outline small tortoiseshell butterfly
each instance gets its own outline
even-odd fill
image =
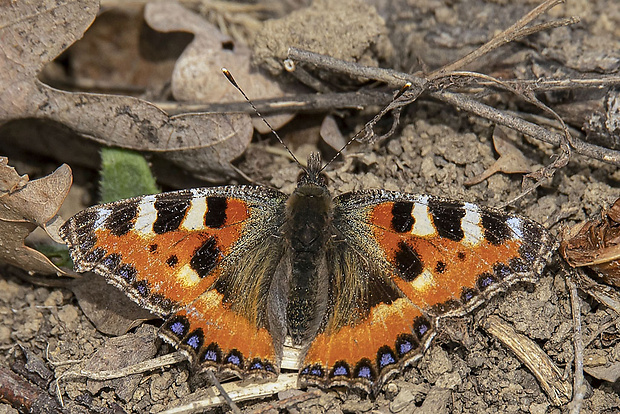
[[[300,177],[295,191],[290,196],[266,187],[232,186],[186,190],[140,197],[88,208],[64,223],[60,233],[69,246],[77,270],[99,272],[139,304],[165,319],[160,333],[163,338],[185,352],[193,363],[213,370],[232,372],[242,377],[275,378],[279,371],[285,338],[304,348],[300,358],[299,383],[327,387],[345,385],[374,393],[397,372],[423,355],[443,317],[463,315],[518,281],[536,281],[555,245],[547,231],[540,225],[528,219],[470,203],[447,200],[438,197],[379,190],[351,192],[332,198],[321,173],[320,157],[313,155]]]

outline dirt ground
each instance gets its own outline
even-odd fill
[[[523,283],[496,297],[469,316],[447,324],[420,360],[400,374],[374,400],[353,392],[327,391],[286,407],[285,412],[322,413],[326,412],[457,413],[509,412],[538,414],[566,412],[568,407],[555,405],[530,370],[504,345],[481,328],[489,315],[496,315],[536,343],[562,372],[565,383],[572,384],[574,349],[570,298],[557,252],[536,284]],[[359,144],[349,148],[344,161],[331,164],[327,171],[333,196],[353,190],[376,188],[426,194],[497,206],[520,195],[522,174],[496,174],[476,185],[466,186],[465,181],[483,172],[499,157],[492,146],[493,123],[434,100],[422,99],[406,108],[395,136],[372,146]],[[3,268],[0,279],[0,366],[22,365],[36,383],[56,398],[55,376],[82,362],[94,370],[117,369],[119,360],[135,359],[136,363],[174,350],[157,339],[157,319],[133,329],[121,339],[102,334],[84,314],[69,283],[45,280],[38,285],[14,268]],[[431,0],[368,1],[385,22],[387,39],[362,62],[378,61],[381,65],[408,72],[434,69],[466,54],[499,30],[506,27],[537,5],[533,1]],[[579,15],[583,19],[578,25],[544,32],[509,45],[467,68],[491,75],[534,79],[547,76],[572,77],[619,73],[620,63],[620,5],[616,0],[569,0],[549,13],[555,18]],[[126,412],[155,413],[208,395],[206,376],[191,374],[186,364],[177,365],[104,383],[82,379],[61,381],[60,386],[67,412],[121,413]],[[510,206],[509,210],[543,223],[555,237],[565,228],[596,215],[620,196],[620,174],[617,167],[575,153],[568,164],[533,192]],[[615,312],[580,291],[583,335],[588,341],[584,352],[587,388],[581,413],[620,413],[620,383],[607,380],[595,367],[616,367],[620,362],[620,323]],[[267,134],[255,139],[234,165],[253,181],[291,193],[300,167],[271,149],[282,147]],[[72,162],[45,152],[34,153],[16,143],[23,133],[36,142],[38,134],[51,134],[48,126],[36,124],[1,127],[0,150],[19,171],[34,176],[46,174],[61,162]],[[301,158],[318,147],[328,156],[334,152],[318,137],[323,114],[299,115],[279,132]],[[570,105],[584,101],[585,92],[546,92],[545,101],[562,115],[574,131],[581,130],[580,120],[601,107],[606,91],[590,91],[593,109],[576,110]],[[73,163],[76,184],[64,217],[82,206],[95,203],[96,170],[91,162]],[[535,169],[550,164],[560,151],[557,147],[508,131],[508,136]],[[340,128],[346,137],[359,129],[379,108],[374,106],[359,113],[338,111]],[[486,97],[485,102],[524,115],[536,110],[508,94]],[[244,412],[267,408],[269,404],[302,392],[296,391],[239,404]],[[13,413],[17,410],[0,402],[0,413]],[[70,134],[55,125],[52,134]],[[184,182],[187,187],[200,182],[192,179]],[[277,37],[279,31],[273,27],[268,33]],[[112,296],[123,294],[110,286]],[[256,47],[270,43],[265,37]],[[98,351],[97,362],[88,361]],[[226,406],[214,411],[229,411]]]

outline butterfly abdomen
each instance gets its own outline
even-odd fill
[[[291,254],[291,277],[290,288],[286,308],[288,333],[295,344],[301,344],[311,339],[316,333],[326,307],[327,295],[326,287],[328,282],[325,261],[326,257],[325,253],[331,214],[331,197],[326,187],[313,183],[300,184],[288,200],[289,224],[288,228]]]

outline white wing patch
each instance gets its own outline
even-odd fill
[[[153,225],[157,217],[157,212],[154,206],[155,200],[156,202],[156,197],[152,195],[146,196],[139,201],[138,210],[137,219],[135,224],[134,229],[137,233],[146,236],[153,236]]]
[[[189,264],[184,265],[176,274],[176,278],[179,283],[186,287],[190,287],[194,286],[199,283],[200,283],[201,279],[197,272],[192,269]]]
[[[436,230],[432,222],[428,207],[428,196],[421,196],[418,201],[414,202],[412,214],[415,220],[411,233],[417,236],[430,236],[435,234]]]
[[[427,269],[426,269],[411,282],[412,287],[417,290],[422,292],[426,291],[431,288],[434,284],[434,278],[431,272]]]
[[[104,226],[104,223],[111,213],[111,210],[101,208],[103,209],[98,210],[97,218],[93,224],[92,225],[94,229],[96,229]]]
[[[521,218],[520,219],[516,217],[511,217],[506,222],[508,226],[512,231],[513,233],[513,239],[517,239],[522,240],[524,237]]]
[[[207,204],[205,196],[200,198],[193,198],[191,199],[189,208],[183,221],[181,225],[182,229],[190,231],[203,229],[205,226],[204,222],[207,209]]]
[[[478,245],[483,239],[483,234],[482,230],[480,209],[477,205],[470,203],[464,203],[465,215],[461,221],[461,227],[464,233],[464,237],[461,242],[464,244],[472,247]]]

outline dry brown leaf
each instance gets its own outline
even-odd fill
[[[502,172],[506,174],[523,173],[528,173],[532,171],[531,163],[513,143],[508,138],[506,134],[501,127],[496,126],[493,135],[493,143],[496,150],[500,157],[488,168],[484,172],[468,180],[463,183],[468,186],[477,184],[487,179],[495,173]]]
[[[3,159],[0,163],[5,168],[0,168],[0,182],[15,182],[17,177],[21,186],[11,192],[7,192],[0,196],[0,262],[10,264],[30,272],[63,274],[44,254],[24,245],[25,238],[38,226],[46,229],[49,223],[57,222],[56,215],[68,192],[72,182],[71,170],[67,165],[63,165],[46,177],[23,183],[24,176],[20,177],[11,167],[6,166],[6,159]]]
[[[99,331],[105,334],[115,336],[123,335],[143,321],[156,318],[149,312],[135,303],[113,286],[107,283],[106,279],[93,273],[89,273],[84,277],[73,280],[70,287],[77,299],[80,307],[88,318]]]
[[[600,366],[584,366],[584,370],[587,374],[592,376],[598,379],[614,383],[620,378],[620,361],[616,361]]]
[[[153,31],[144,22],[143,7],[115,7],[113,8],[103,8],[82,39],[70,47],[68,59],[70,75],[69,82],[87,87],[104,88],[108,87],[118,90],[146,89],[147,93],[151,92],[158,93],[170,82],[170,76],[177,58],[191,39],[191,34],[181,33],[167,35]]]
[[[320,135],[324,142],[328,144],[332,148],[337,151],[343,149],[346,143],[346,139],[341,132],[333,116],[329,115],[323,119],[320,130]]]
[[[569,264],[574,267],[580,267],[587,266],[594,270],[606,283],[620,287],[620,198],[615,201],[610,209],[602,211],[600,220],[590,220],[576,225],[563,235],[560,247],[560,253]]]
[[[145,7],[145,20],[153,29],[163,32],[183,31],[192,33],[195,37],[176,62],[172,77],[172,92],[176,100],[196,103],[219,102],[234,102],[242,99],[238,91],[222,76],[221,67],[228,68],[249,97],[264,99],[283,97],[287,91],[261,71],[252,69],[250,64],[251,52],[248,47],[223,34],[215,27],[196,14],[176,2],[166,1],[164,2],[148,3]],[[292,113],[265,117],[274,129],[278,129],[293,118]],[[261,119],[255,119],[252,125],[262,134],[270,131]]]
[[[109,338],[104,345],[95,352],[84,365],[84,370],[92,372],[109,371],[119,369],[151,359],[157,351],[156,340],[157,336],[154,328],[148,325],[143,325],[134,333],[130,333],[119,337]],[[105,381],[87,380],[87,388],[94,395],[103,388],[111,388],[122,401],[129,401],[137,387],[142,380],[142,375],[136,374],[124,377]]]
[[[37,79],[37,75],[45,64],[49,62],[80,37],[92,22],[98,10],[98,0],[69,1],[33,0],[0,3],[0,37],[7,40],[0,49],[0,122],[21,118],[45,118],[64,124],[84,136],[103,144],[144,151],[161,152],[190,152],[201,164],[192,166],[192,170],[219,178],[238,175],[228,162],[243,153],[251,138],[252,127],[248,116],[243,114],[184,114],[171,117],[151,103],[134,97],[60,91],[44,84]]]
[[[29,180],[28,175],[24,175],[20,176],[15,170],[14,168],[8,165],[8,158],[4,157],[0,157],[0,196],[4,196],[24,187]]]

